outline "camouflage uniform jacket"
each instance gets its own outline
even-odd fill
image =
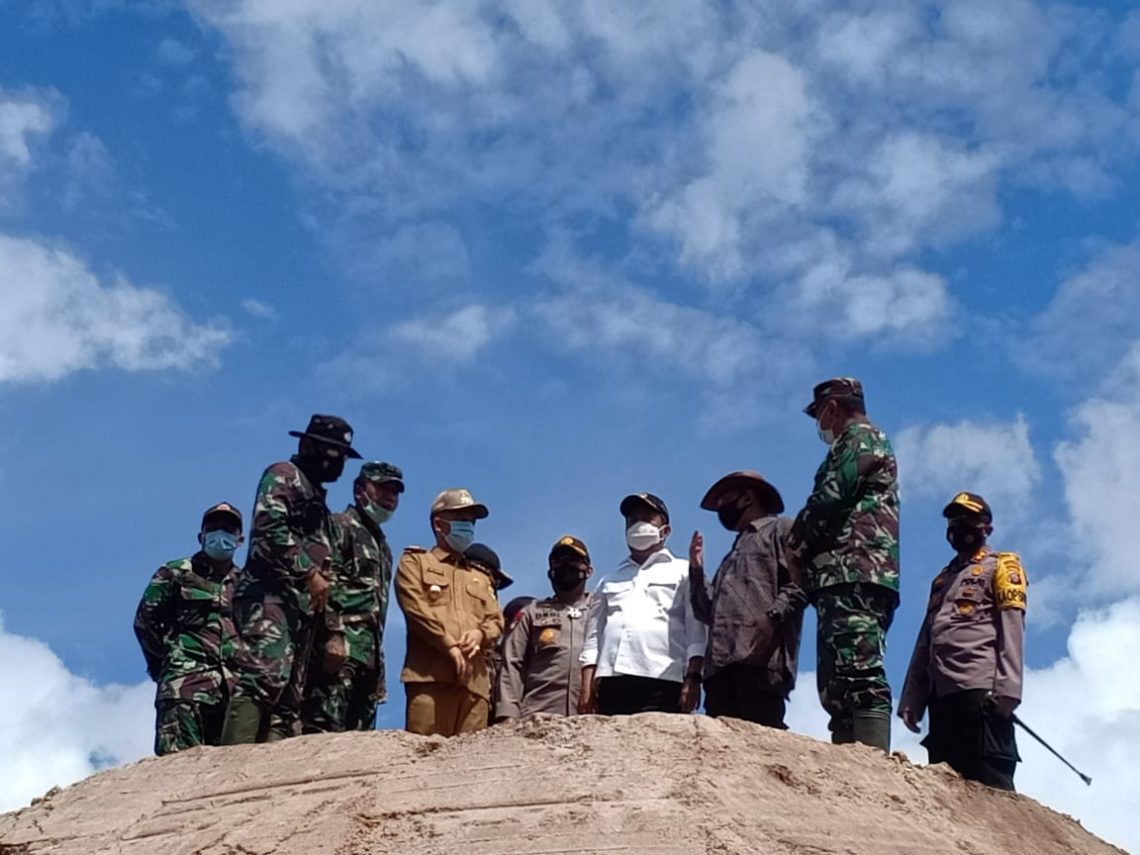
[[[158,682],[158,700],[187,700],[203,703],[216,703],[224,698],[236,679],[232,664],[234,633],[232,603],[235,576],[241,568],[236,567],[224,574],[220,573],[202,551],[189,558],[172,561],[159,568],[149,582],[136,612],[134,630],[146,661],[148,675]]]
[[[924,620],[912,655],[899,705],[900,709],[910,709],[920,718],[932,695],[941,696],[964,690],[985,689],[999,696],[1020,700],[1022,688],[1024,623],[1026,604],[1027,579],[1017,554],[995,552],[984,547],[968,560],[955,559],[934,578]]]
[[[309,480],[293,461],[274,463],[264,472],[260,481],[250,528],[248,556],[245,570],[237,579],[235,597],[278,597],[289,606],[307,614],[312,610],[305,577],[311,570],[320,568],[325,559],[334,559],[332,517],[325,503],[326,490]],[[339,631],[340,627],[330,620],[329,629]]]
[[[871,583],[899,592],[899,499],[896,462],[890,441],[882,431],[867,422],[855,422],[848,426],[834,442],[816,474],[813,491],[793,525],[792,544],[802,544],[806,571],[805,589],[810,599],[821,589],[846,583]]]
[[[393,564],[392,552],[382,531],[354,505],[333,517],[339,560],[335,563],[336,571],[329,597],[329,610],[336,612],[344,629],[348,657],[369,667],[377,667],[388,606]]]

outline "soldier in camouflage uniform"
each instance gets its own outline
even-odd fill
[[[343,630],[343,641],[332,638],[316,651],[310,666],[310,678],[302,708],[302,726],[305,733],[369,730],[374,728],[377,703],[386,699],[385,673],[382,643],[394,558],[381,526],[390,519],[405,488],[401,470],[387,462],[365,462],[354,484],[354,504],[334,517],[338,559],[328,602],[329,609],[337,614]],[[343,644],[343,655],[330,655],[329,650]]]
[[[232,660],[233,646],[232,599],[235,573],[240,569],[233,562],[233,554],[242,540],[242,518],[240,512],[228,503],[219,503],[205,511],[198,539],[203,548],[189,558],[169,562],[158,569],[148,584],[136,612],[134,630],[146,661],[147,673],[157,684],[155,754],[162,755],[200,745],[219,745],[227,702],[235,679]]]
[[[297,733],[300,728],[300,705],[318,622],[323,622],[335,639],[342,629],[335,612],[324,610],[334,569],[333,525],[323,484],[334,482],[342,475],[346,457],[361,457],[352,447],[352,431],[347,422],[337,416],[313,415],[306,431],[289,433],[300,438],[298,452],[289,461],[272,464],[262,475],[255,503],[247,562],[235,585],[235,621],[238,637],[236,652],[240,676],[227,710],[223,745],[280,739]],[[343,656],[343,637],[338,651],[334,643],[329,656]]]
[[[791,538],[794,562],[799,566],[805,592],[818,611],[817,678],[821,703],[830,716],[829,726],[833,743],[861,742],[889,751],[890,737],[891,692],[885,670],[886,636],[899,600],[899,501],[896,462],[889,438],[866,418],[862,385],[855,378],[837,378],[818,384],[805,413],[817,421],[820,438],[829,445],[829,452],[816,474],[813,492],[794,523]]]

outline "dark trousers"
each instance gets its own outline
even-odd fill
[[[625,675],[616,675],[598,679],[597,698],[598,712],[603,715],[629,715],[644,712],[679,712],[682,683],[659,679]]]
[[[713,717],[723,716],[742,719],[773,728],[787,729],[784,719],[785,713],[785,700],[782,690],[769,686],[767,668],[735,662],[720,669],[705,681],[705,713]]]
[[[966,779],[978,781],[990,787],[1012,791],[1015,768],[1019,760],[1012,719],[1001,717],[987,707],[985,690],[968,690],[932,698],[929,709],[929,733],[922,743],[927,749],[930,763],[945,762]]]

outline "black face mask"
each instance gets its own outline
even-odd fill
[[[970,526],[952,526],[947,529],[947,541],[956,552],[962,553],[975,551],[985,544],[986,535],[984,529]]]
[[[316,483],[332,483],[339,479],[343,473],[346,461],[343,456],[330,457],[326,455],[298,454],[294,459],[295,463],[310,480]]]
[[[717,514],[718,518],[723,527],[730,531],[736,531],[743,513],[743,509],[731,505],[718,507]]]
[[[558,591],[563,592],[571,591],[578,587],[586,577],[583,571],[573,565],[557,565],[550,570],[550,576],[553,587]]]

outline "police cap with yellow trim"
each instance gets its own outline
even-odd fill
[[[564,535],[554,544],[548,557],[552,559],[559,554],[569,554],[584,559],[588,564],[590,561],[590,557],[586,546],[583,541],[571,535]]]
[[[948,519],[952,519],[970,516],[977,516],[987,524],[992,523],[993,518],[991,509],[984,499],[977,494],[966,492],[959,492],[943,510],[943,516]]]

